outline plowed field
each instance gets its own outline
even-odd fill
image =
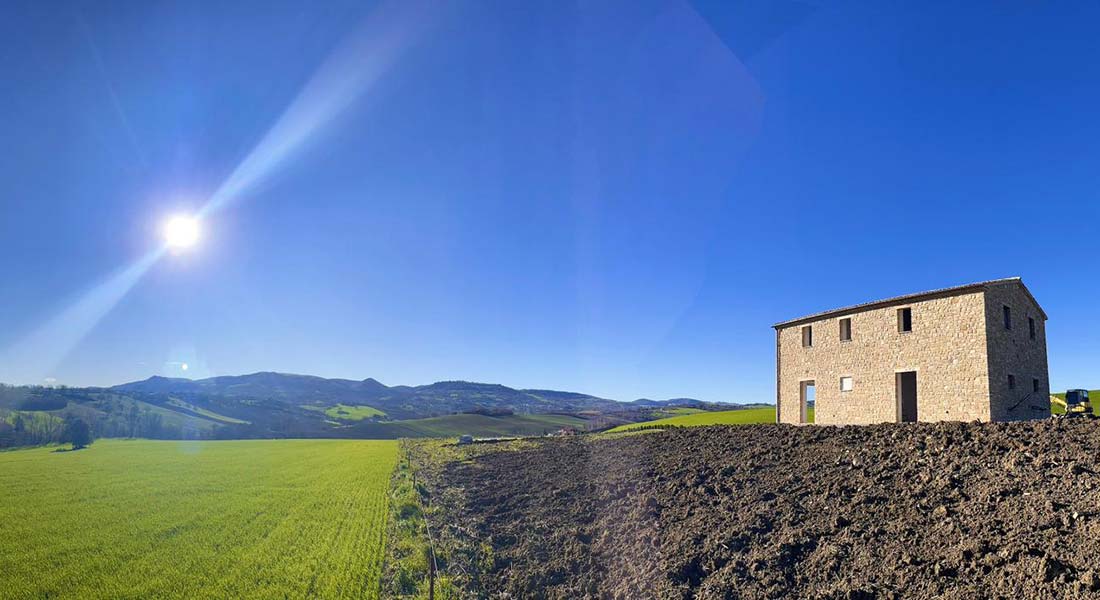
[[[427,478],[433,500],[442,509],[435,527],[454,552],[448,570],[466,572],[465,584],[480,596],[532,598],[1064,598],[1099,597],[1100,527],[1100,421],[1045,421],[1007,424],[914,424],[840,428],[769,425],[692,428],[614,438],[549,439],[514,447],[457,449],[467,460],[451,462]]]

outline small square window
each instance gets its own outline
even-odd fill
[[[1009,388],[1010,390],[1014,390],[1016,386],[1015,378],[1012,374],[1008,375],[1008,382]]]
[[[1033,378],[1033,392],[1038,393],[1040,390],[1040,383],[1039,379],[1035,378]]]
[[[1029,327],[1029,336],[1031,340],[1036,340],[1036,326],[1034,318],[1028,317]]]
[[[852,337],[851,324],[851,318],[845,318],[839,320],[839,333],[841,341],[851,341]]]
[[[812,347],[813,343],[813,337],[812,326],[807,325],[807,326],[802,327],[801,331],[802,339],[802,347]]]
[[[840,390],[843,392],[847,392],[853,390],[853,378],[849,376],[840,378]]]
[[[1006,330],[1012,330],[1011,313],[1011,309],[1007,306],[1003,306],[1003,314],[1004,326]]]
[[[912,332],[912,309],[909,307],[898,309],[898,332]]]

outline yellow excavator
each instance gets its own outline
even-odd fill
[[[1080,389],[1071,389],[1066,392],[1064,399],[1053,395],[1050,397],[1051,405],[1061,407],[1065,413],[1060,417],[1093,417],[1093,411],[1089,399],[1089,394],[1088,390]]]

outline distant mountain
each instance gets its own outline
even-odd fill
[[[689,398],[622,402],[575,392],[540,389],[517,389],[498,384],[463,381],[444,381],[418,386],[388,386],[374,379],[354,380],[272,372],[260,372],[243,375],[214,377],[196,380],[156,376],[107,388],[57,388],[0,385],[0,422],[14,422],[17,414],[33,421],[36,432],[58,427],[66,417],[79,416],[91,424],[97,435],[152,438],[373,437],[381,435],[421,435],[431,433],[451,435],[454,426],[468,427],[472,422],[492,424],[492,431],[522,433],[554,429],[563,422],[594,430],[667,416],[663,409],[675,407],[727,410],[738,405],[709,403]],[[46,443],[41,440],[25,440],[21,443]]]
[[[624,403],[613,400],[603,398],[580,393],[555,391],[551,390],[522,390],[523,392],[555,407],[555,412],[573,412],[589,410],[608,412],[622,410],[627,407]]]
[[[367,398],[390,389],[373,379],[358,381],[339,379],[328,379],[314,376],[268,372],[258,372],[253,374],[234,376],[222,376],[196,380],[156,376],[140,381],[114,386],[112,390],[126,392],[138,392],[148,394],[207,394],[221,396],[283,400],[300,404],[307,404],[314,401],[334,401],[341,402]]]
[[[241,376],[222,376],[196,380],[155,376],[145,380],[111,387],[112,391],[146,396],[176,396],[189,401],[220,399],[223,410],[226,400],[236,400],[246,404],[265,403],[299,407],[346,405],[368,405],[384,412],[391,419],[422,418],[485,409],[509,410],[523,414],[568,413],[587,411],[605,412],[631,409],[630,405],[581,393],[547,390],[519,390],[502,385],[462,381],[446,381],[420,386],[387,386],[372,378],[363,380],[329,379],[314,376],[268,372],[260,372]]]
[[[704,401],[688,398],[680,398],[665,400],[655,400],[644,398],[640,398],[631,402],[631,405],[649,407],[669,407],[673,406],[692,407],[696,407],[697,405],[706,404]]]
[[[690,408],[696,408],[706,410],[717,410],[722,411],[763,406],[765,404],[757,403],[746,404],[736,403],[729,403],[709,402],[691,398],[676,398],[665,400],[656,400],[641,398],[628,403],[635,407],[658,408],[685,407]]]

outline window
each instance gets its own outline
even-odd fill
[[[906,307],[898,310],[898,331],[903,333],[912,331],[912,311],[910,307]]]
[[[1003,312],[1004,326],[1006,330],[1012,330],[1011,319],[1011,309],[1007,306],[1003,306]]]
[[[1014,390],[1016,386],[1015,378],[1012,374],[1008,375],[1008,382],[1009,388],[1010,390]]]
[[[1036,340],[1036,327],[1034,318],[1028,317],[1029,327],[1029,335],[1031,340]]]
[[[840,331],[839,333],[841,341],[851,341],[852,337],[851,330],[851,318],[844,318],[839,321],[840,325],[839,324]]]
[[[805,326],[801,328],[802,340],[802,347],[812,347],[813,343],[812,326]]]
[[[1038,393],[1040,390],[1040,383],[1039,379],[1035,378],[1033,378],[1033,392]]]
[[[847,392],[853,390],[853,378],[849,376],[840,378],[840,392]]]

